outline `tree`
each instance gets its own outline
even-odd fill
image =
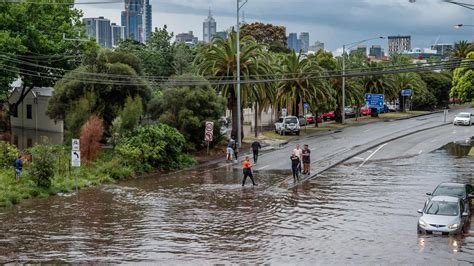
[[[456,43],[455,42],[454,49],[451,54],[451,57],[458,59],[465,59],[470,52],[474,51],[474,44],[464,40]]]
[[[103,120],[96,115],[92,115],[83,126],[81,129],[80,139],[81,145],[81,152],[83,160],[87,163],[89,163],[95,160],[99,151],[101,147],[100,141],[101,141],[104,131]]]
[[[249,24],[245,24],[241,26],[241,37],[249,36],[253,37],[257,43],[265,44],[269,46],[269,51],[273,52],[277,52],[289,53],[291,50],[287,46],[286,28],[283,26],[277,26],[270,24],[266,24],[258,22]]]
[[[91,107],[91,112],[99,115],[103,118],[106,130],[110,126],[112,121],[123,107],[128,96],[134,97],[137,95],[141,97],[145,105],[151,97],[151,92],[147,84],[140,76],[142,73],[140,60],[134,55],[122,52],[115,52],[108,50],[101,50],[94,55],[88,58],[84,64],[64,76],[65,77],[56,83],[53,95],[49,101],[48,109],[47,113],[51,118],[60,120],[65,118],[69,112],[75,112],[70,108],[73,102],[79,99],[85,95],[91,93],[95,96],[95,104]]]
[[[119,112],[119,116],[121,120],[121,133],[132,132],[140,123],[140,119],[143,113],[143,105],[141,97],[138,94],[134,97],[128,96],[124,105],[123,109]]]
[[[236,96],[237,88],[237,84],[229,84],[228,81],[236,79],[236,56],[237,52],[236,39],[236,32],[231,32],[226,40],[217,36],[211,44],[200,47],[194,63],[196,67],[198,74],[215,77],[215,81],[226,82],[215,87],[227,100],[228,107],[232,112],[232,135],[237,137],[237,101]],[[240,41],[240,50],[241,76],[243,80],[256,79],[262,79],[264,74],[270,73],[270,66],[264,61],[264,46],[256,42],[252,37],[246,36]],[[251,92],[252,85],[242,85],[242,103],[248,99],[247,97]],[[241,118],[243,122],[243,116]]]
[[[152,119],[157,119],[161,122],[178,129],[185,138],[187,142],[186,149],[192,151],[201,148],[204,139],[205,121],[211,121],[215,123],[214,134],[217,137],[219,133],[218,119],[225,113],[225,99],[218,95],[210,85],[204,78],[187,74],[181,76],[173,77],[165,87],[163,95],[152,100],[149,109]],[[191,80],[202,81],[204,85],[195,85],[189,86],[175,85],[181,80]]]
[[[452,84],[453,86],[450,92],[450,97],[455,98],[461,99],[463,102],[471,100],[474,98],[474,70],[469,67],[464,67],[461,63],[461,67],[455,68],[453,75],[453,80]],[[470,52],[466,59],[470,60],[474,59],[474,52]]]
[[[175,44],[173,47],[173,58],[174,56],[173,64],[173,68],[176,75],[181,75],[186,73],[190,73],[192,70],[192,62],[194,61],[195,55],[193,49],[191,48],[187,45],[183,43],[178,43],[180,44]]]
[[[73,68],[76,61],[81,58],[76,57],[75,43],[63,40],[63,34],[70,38],[77,36],[77,30],[81,25],[80,20],[81,12],[73,7],[73,0],[65,0],[71,2],[71,5],[40,5],[33,3],[6,3],[0,4],[0,63],[1,67],[0,74],[1,101],[6,101],[5,92],[9,90],[11,82],[20,77],[23,81],[19,99],[9,109],[14,110],[24,99],[34,86],[52,86],[57,79],[64,74],[64,70],[69,70]],[[88,42],[81,42],[79,49],[83,52],[97,45],[92,40]]]
[[[432,71],[430,72],[420,73],[421,79],[427,84],[427,89],[431,92],[436,99],[436,106],[447,106],[449,103],[449,93],[451,89],[452,84],[452,80],[450,74],[446,72],[440,72],[442,73]]]

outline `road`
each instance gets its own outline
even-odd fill
[[[291,187],[281,186],[289,180],[289,154],[295,144],[262,155],[257,168],[262,168],[256,175],[259,186],[241,188],[241,170],[238,164],[221,163],[164,176],[143,178],[83,190],[77,195],[64,195],[47,198],[29,200],[11,209],[0,210],[0,263],[12,262],[29,263],[47,262],[54,263],[137,263],[178,265],[255,263],[260,264],[322,265],[335,264],[470,264],[474,259],[474,233],[470,231],[464,235],[450,237],[417,235],[416,224],[419,216],[416,211],[423,206],[426,196],[441,181],[474,182],[472,175],[474,170],[473,157],[466,156],[471,146],[450,145],[441,149],[440,147],[452,141],[463,141],[474,135],[474,127],[457,127],[447,125],[394,139],[410,132],[442,124],[442,115],[436,114],[414,119],[386,122],[348,128],[339,133],[299,140],[300,144],[308,143],[313,149],[314,169],[320,170],[353,154],[357,155],[307,181]]]

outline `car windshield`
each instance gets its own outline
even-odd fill
[[[466,113],[461,113],[459,114],[455,117],[464,118],[469,118],[470,116],[470,114]]]
[[[425,213],[428,214],[432,215],[453,216],[457,216],[458,214],[458,206],[457,202],[451,202],[435,201],[431,201],[427,207]]]
[[[295,124],[297,123],[297,119],[294,117],[290,118],[286,118],[285,120],[285,123],[291,124],[291,123]]]
[[[432,195],[435,196],[450,196],[463,198],[466,196],[464,187],[460,186],[455,187],[451,186],[440,186],[436,188]]]

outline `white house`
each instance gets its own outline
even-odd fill
[[[63,125],[63,121],[57,121],[49,118],[49,117],[46,113],[48,106],[48,101],[52,94],[54,89],[51,87],[35,87],[28,93],[16,110],[13,110],[11,118],[12,134],[12,143],[18,146],[20,149],[30,147],[35,143],[39,143],[45,138],[47,138],[49,142],[57,144],[62,143],[64,130]],[[12,89],[9,101],[11,105],[19,99],[21,92],[21,81],[17,81],[12,84]]]

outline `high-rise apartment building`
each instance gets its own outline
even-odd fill
[[[306,54],[309,50],[309,33],[307,32],[301,32],[299,36],[299,38],[301,41],[301,45],[300,50],[303,50]]]
[[[454,44],[446,43],[443,43],[439,44],[433,44],[431,47],[432,50],[436,50],[438,55],[441,55],[442,58],[449,56],[449,54],[453,51],[454,47]]]
[[[149,0],[125,0],[125,9],[121,15],[121,23],[125,28],[125,35],[127,39],[132,39],[143,43],[148,39],[151,34],[152,28],[152,7],[149,3]]]
[[[295,51],[299,51],[298,42],[298,40],[297,33],[290,33],[287,39],[287,44],[289,49],[291,49]]]
[[[111,28],[110,20],[103,17],[96,18],[83,18],[83,22],[86,28],[86,34],[90,37],[95,39],[97,43],[103,47],[110,48],[112,47]]]
[[[213,36],[218,36],[224,39],[227,39],[228,35],[227,31],[219,31]]]
[[[374,59],[379,59],[383,57],[384,55],[384,53],[382,47],[379,45],[372,45],[369,50],[369,56],[376,58]]]
[[[324,50],[324,43],[319,41],[317,41],[313,44],[315,45],[310,46],[310,49],[309,50],[314,52],[318,52],[320,50]]]
[[[389,54],[396,53],[402,53],[402,52],[411,50],[411,36],[388,36],[388,46]]]
[[[351,53],[354,52],[359,53],[366,56],[367,54],[367,46],[365,45],[358,45],[356,49],[351,51]]]
[[[117,47],[120,42],[121,41],[125,40],[125,27],[123,26],[117,25],[116,23],[112,23],[111,26],[111,46],[113,47]]]
[[[176,35],[175,42],[180,43],[184,43],[190,45],[194,45],[198,43],[198,37],[195,37],[192,30],[187,33],[180,33]]]
[[[212,41],[213,37],[216,33],[216,22],[214,18],[212,16],[211,9],[209,9],[209,13],[208,16],[203,23],[203,40],[204,42],[209,43]]]
[[[144,0],[143,7],[143,17],[144,23],[143,21],[144,29],[144,41],[146,42],[149,38],[151,36],[152,30],[152,7],[150,4],[150,0]]]

